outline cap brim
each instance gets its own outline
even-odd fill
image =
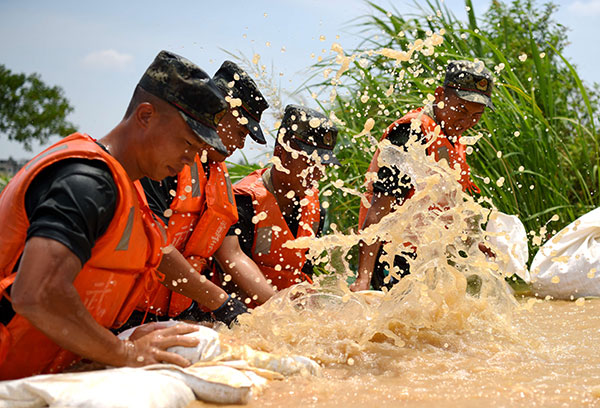
[[[244,113],[241,114],[247,119],[248,123],[245,125],[249,131],[249,134],[252,139],[258,143],[263,145],[267,144],[267,143],[261,128],[259,122],[255,120],[255,119]]]
[[[334,154],[332,150],[318,148],[316,149],[317,153],[321,159],[321,163],[326,165],[331,164],[339,166],[342,165]]]
[[[342,165],[334,154],[332,150],[321,148],[316,147],[298,140],[293,140],[299,147],[303,151],[310,155],[315,151],[316,151],[321,160],[321,163],[325,165],[331,164],[339,166]]]
[[[489,108],[493,111],[495,111],[495,107],[490,97],[484,94],[477,92],[458,89],[454,88],[456,94],[462,99],[472,102],[482,104]]]
[[[194,132],[200,140],[206,143],[213,148],[219,153],[226,156],[229,154],[226,148],[222,142],[216,130],[192,118],[180,110],[179,112],[189,126]]]

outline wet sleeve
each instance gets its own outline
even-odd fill
[[[319,225],[316,234],[317,238],[318,237],[322,236],[323,231],[326,217],[327,215],[327,210],[320,203],[320,216]],[[313,276],[314,272],[314,267],[311,261],[307,259],[302,268],[302,272],[311,277]]]
[[[164,215],[166,210],[169,209],[174,197],[171,191],[177,191],[177,177],[168,177],[161,181],[155,181],[146,177],[139,180],[144,190],[149,207],[153,212],[157,216],[168,226],[168,218]]]
[[[373,191],[385,195],[393,195],[399,199],[405,198],[412,188],[411,180],[409,176],[401,173],[397,167],[393,166],[384,166],[379,169],[377,179],[373,184]],[[411,136],[415,134],[411,132],[409,124],[402,124],[393,129],[388,136],[388,140],[396,146],[406,149],[406,146]],[[424,139],[418,137],[419,133],[417,136],[419,141]]]
[[[238,236],[240,246],[244,253],[251,258],[252,256],[252,247],[254,240],[254,235],[255,229],[251,219],[254,217],[254,208],[252,203],[252,199],[250,196],[242,195],[236,195],[235,199],[238,212],[238,221],[230,229],[226,235],[230,236],[234,235]]]
[[[35,236],[53,239],[67,246],[80,260],[83,265],[91,256],[91,252],[96,240],[105,233],[115,213],[117,198],[117,189],[111,173],[106,164],[100,161],[77,159],[70,159],[61,161],[43,170],[31,183],[26,194],[25,205],[30,224],[27,233],[27,239]]]
[[[377,179],[373,185],[373,191],[385,195],[392,195],[399,199],[405,198],[412,188],[411,178],[405,174],[401,174],[397,167],[393,166],[389,167],[386,166],[379,169]]]
[[[320,203],[320,217],[318,229],[317,228],[316,235],[317,237],[321,237],[323,232],[326,216],[327,218],[327,211],[322,205],[322,203]]]

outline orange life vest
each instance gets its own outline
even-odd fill
[[[114,179],[118,194],[114,216],[107,230],[96,242],[92,250],[91,257],[83,266],[73,283],[83,303],[94,319],[105,328],[116,328],[126,322],[140,299],[146,295],[151,283],[155,278],[152,273],[161,261],[160,247],[166,243],[166,234],[147,206],[141,185],[131,181],[119,162],[97,145],[91,137],[76,133],[64,139],[38,155],[19,171],[6,187],[0,196],[0,216],[3,228],[0,240],[0,296],[6,296],[5,289],[12,284],[16,275],[13,271],[24,249],[29,222],[25,208],[25,195],[32,180],[44,169],[61,160],[72,158],[100,160],[107,164]],[[77,355],[62,349],[17,313],[6,327],[0,324],[0,379],[9,379],[44,373],[59,372],[80,359]]]
[[[436,161],[446,159],[450,168],[454,168],[458,164],[461,170],[461,178],[458,180],[462,187],[463,191],[479,193],[479,189],[473,182],[470,176],[470,168],[466,160],[466,146],[457,141],[454,145],[441,131],[435,142],[426,148],[426,155],[433,155]],[[399,125],[404,124],[410,124],[413,119],[420,120],[422,133],[428,140],[433,137],[436,126],[438,126],[431,117],[421,112],[424,108],[419,108],[408,113],[390,125],[383,133],[381,140],[386,139],[391,132]],[[376,150],[367,172],[378,172],[379,168],[378,161],[380,150]],[[359,228],[362,228],[367,212],[367,208],[361,203],[359,211]],[[365,195],[368,201],[371,202],[373,195],[373,184],[369,181]],[[408,193],[408,198],[413,195],[414,189]]]
[[[200,273],[205,265],[204,259],[212,256],[222,243],[231,225],[237,222],[238,216],[237,209],[227,168],[225,163],[213,162],[209,164],[210,174],[207,180],[200,158],[197,154],[194,162],[191,166],[187,166],[177,175],[177,188],[176,195],[170,206],[172,213],[168,222],[167,232],[170,243],[186,257],[190,262]],[[159,284],[152,293],[149,302],[144,302],[138,305],[138,310],[144,311],[148,310],[157,315],[167,315],[174,317],[190,307],[192,300]],[[189,258],[199,258],[193,261]]]
[[[276,199],[272,193],[268,191],[263,181],[262,175],[268,169],[260,169],[250,174],[234,185],[233,190],[236,195],[246,195],[252,197],[254,211],[258,221],[255,225],[254,240],[252,247],[252,258],[265,276],[279,290],[303,281],[312,282],[309,276],[305,275],[301,270],[306,260],[306,249],[292,249],[283,247],[284,243],[299,237],[314,236],[317,232],[320,220],[320,208],[317,188],[312,190],[313,195],[304,197],[307,201],[306,205],[301,205],[301,214],[296,238],[291,232],[281,212]]]

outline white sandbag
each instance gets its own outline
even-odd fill
[[[170,370],[161,369],[157,366],[162,374],[176,378],[185,383],[194,393],[197,399],[205,402],[223,404],[246,404],[252,394],[253,389],[261,388],[267,383],[259,377],[254,377],[248,373],[225,365],[216,365],[212,366],[191,366],[184,369],[172,365]]]
[[[160,372],[133,368],[120,368],[115,369],[78,373],[43,375],[16,380],[0,382],[0,408],[66,407],[89,408],[129,408],[133,407],[148,408],[184,408],[195,400],[194,392],[180,379],[167,376]]]
[[[542,297],[549,296],[559,299],[567,299],[591,296],[600,296],[600,273],[595,272],[600,269],[600,207],[581,217],[566,227],[544,244],[535,256],[531,265],[532,287],[535,293]]]
[[[174,365],[158,364],[140,368],[117,368],[97,371],[34,376],[18,380],[0,382],[0,408],[74,407],[119,408],[135,407],[146,408],[184,408],[196,399],[210,403],[227,404],[246,404],[254,391],[259,391],[267,384],[267,380],[251,371],[249,366],[243,364],[236,368],[218,362],[214,365],[182,368]]]
[[[199,342],[197,346],[193,347],[185,347],[179,346],[168,348],[167,351],[177,354],[185,358],[193,364],[199,361],[205,361],[210,360],[221,354],[220,342],[218,333],[212,329],[201,325],[197,325],[197,330],[184,336],[196,338]],[[142,325],[124,331],[117,336],[123,340],[128,339],[135,330],[146,325]],[[166,328],[181,323],[176,321],[171,320],[169,321],[161,322],[160,325]]]
[[[196,331],[185,335],[199,339],[197,347],[172,347],[167,350],[178,354],[196,364],[186,368],[165,364],[157,364],[140,368],[114,368],[98,371],[35,376],[18,380],[0,382],[0,408],[81,407],[111,408],[115,407],[174,408],[185,407],[197,398],[206,402],[224,404],[246,404],[253,392],[261,391],[271,379],[283,379],[282,375],[305,374],[318,375],[320,368],[315,361],[299,356],[280,356],[254,350],[247,346],[224,346],[227,352],[223,354],[219,333],[209,328],[199,325]],[[119,334],[120,339],[127,339],[137,327]],[[164,328],[178,322],[164,322]]]
[[[489,241],[495,249],[496,256],[495,261],[498,265],[502,273],[506,276],[516,275],[528,283],[530,282],[530,275],[527,266],[528,256],[529,258],[527,234],[524,226],[518,217],[514,215],[509,215],[495,211],[490,216],[486,229],[489,237]]]

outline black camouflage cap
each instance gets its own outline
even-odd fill
[[[298,148],[310,155],[316,151],[323,164],[330,164],[341,165],[333,153],[337,138],[338,130],[331,120],[319,111],[305,107],[291,104],[286,106],[281,125],[279,129],[278,134],[284,129],[283,138],[286,142],[292,140]]]
[[[224,93],[227,100],[232,108],[239,106],[242,108],[237,110],[241,116],[246,119],[246,124],[242,118],[238,118],[248,129],[251,137],[257,142],[261,144],[267,144],[260,125],[260,121],[263,111],[267,109],[269,105],[252,78],[236,64],[230,61],[225,61],[213,77],[213,80],[216,84]]]
[[[227,111],[228,106],[219,89],[206,72],[187,59],[173,53],[164,50],[159,53],[143,75],[138,84],[142,88],[148,92],[166,101],[178,109],[185,121],[200,139],[211,146],[220,153],[226,155],[227,151],[216,131],[219,121]]]
[[[491,99],[491,95],[493,86],[493,78],[491,73],[484,65],[482,61],[473,62],[466,60],[457,60],[448,62],[444,84],[444,86],[453,88],[461,99],[485,105],[494,111],[494,106]]]

